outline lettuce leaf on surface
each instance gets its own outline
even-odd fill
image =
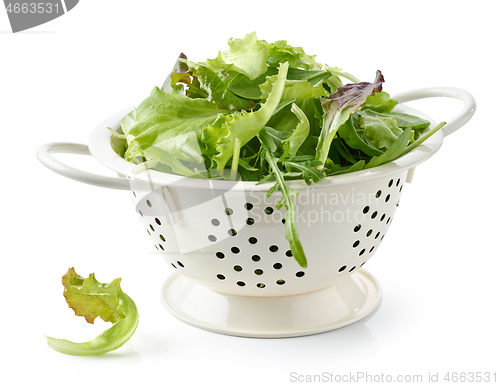
[[[87,342],[78,343],[46,336],[49,347],[64,354],[80,356],[89,356],[102,354],[117,349],[130,339],[137,327],[139,317],[136,305],[131,298],[122,291],[120,285],[121,281],[120,277],[107,284],[98,282],[93,273],[86,279],[78,275],[71,267],[61,280],[64,286],[64,295],[69,307],[74,310],[76,316],[83,316],[87,322],[93,324],[95,319],[99,317],[106,322],[111,322],[113,325],[95,338]]]

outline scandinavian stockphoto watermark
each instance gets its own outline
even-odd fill
[[[13,33],[23,31],[35,27],[53,20],[63,15],[73,9],[80,0],[56,0],[34,1],[4,0],[5,7]]]

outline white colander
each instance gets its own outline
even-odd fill
[[[395,161],[372,169],[328,178],[310,186],[301,181],[290,181],[290,186],[299,191],[295,201],[299,234],[308,260],[308,268],[301,268],[291,254],[285,235],[285,209],[275,209],[280,197],[279,191],[266,199],[269,184],[257,185],[253,182],[236,182],[193,179],[147,170],[137,173],[133,165],[117,155],[111,147],[109,127],[119,129],[121,119],[130,109],[120,112],[98,125],[89,138],[89,146],[66,143],[51,143],[41,146],[36,153],[40,161],[55,172],[82,182],[110,188],[130,190],[138,215],[156,248],[176,272],[168,278],[162,290],[162,303],[174,316],[192,325],[212,331],[232,335],[254,337],[284,337],[306,335],[335,329],[352,323],[368,315],[377,307],[381,299],[381,285],[362,267],[374,254],[388,231],[405,184],[410,181],[414,167],[434,154],[439,148],[444,138],[465,124],[475,112],[475,101],[468,92],[455,88],[426,88],[394,96],[400,103],[428,97],[449,97],[459,99],[464,103],[462,112],[421,146]],[[68,166],[50,155],[64,152],[91,155],[117,173],[118,177],[100,176]],[[399,104],[396,110],[429,119],[432,127],[436,124],[421,113]]]

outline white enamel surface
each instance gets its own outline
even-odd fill
[[[337,284],[320,290],[297,295],[261,298],[234,295],[213,291],[179,274],[172,275],[165,283],[161,293],[161,300],[166,309],[179,319],[196,327],[214,332],[245,337],[268,338],[292,337],[315,334],[340,328],[353,323],[365,317],[375,310],[381,300],[381,289],[376,279],[363,269],[356,273],[346,276]]]

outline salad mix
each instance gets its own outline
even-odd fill
[[[268,197],[278,189],[282,195],[276,209],[286,206],[286,238],[289,242],[293,256],[302,267],[307,267],[307,260],[298,236],[293,197],[298,192],[287,185],[287,181],[301,179],[308,185],[326,177],[372,168],[396,159],[419,145],[443,126],[444,122],[429,131],[430,122],[415,116],[392,112],[398,102],[382,89],[385,77],[377,70],[373,82],[363,82],[338,68],[318,63],[300,47],[293,47],[283,39],[270,44],[264,40],[258,40],[255,33],[249,33],[242,39],[228,40],[229,49],[204,62],[193,62],[182,53],[161,89],[156,86],[141,104],[121,120],[121,133],[111,129],[115,138],[123,139],[122,157],[138,165],[133,169],[138,172],[149,168],[186,177],[254,181],[258,184],[269,182],[274,183],[268,192]]]

